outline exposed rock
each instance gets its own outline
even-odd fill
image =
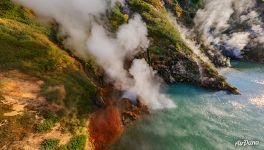
[[[152,59],[152,67],[156,70],[158,70],[158,73],[163,79],[166,83],[188,82],[191,82],[203,86],[201,87],[210,88],[216,90],[225,90],[231,92],[229,93],[237,94],[239,93],[236,88],[233,87],[226,82],[226,81],[218,72],[214,67],[209,65],[208,63],[204,62],[200,59],[195,57],[194,55],[186,56],[185,55],[180,53],[170,52],[170,56],[169,54],[166,59],[164,57],[154,56]]]
[[[105,104],[104,100],[102,96],[98,95],[97,98],[94,99],[94,102],[96,106],[101,107],[105,106]]]
[[[216,67],[229,67],[231,65],[230,62],[230,58],[224,56],[218,49],[206,47],[206,46],[202,44],[201,47],[202,52],[205,54]]]
[[[152,60],[152,67],[156,70],[157,70],[159,75],[163,78],[165,82],[170,83],[174,83],[178,81],[198,82],[199,78],[200,78],[198,66],[197,66],[196,62],[188,58],[183,55],[174,53],[174,55],[172,51],[171,55],[164,59],[161,57],[154,57]]]
[[[201,58],[201,56],[193,51],[190,47],[183,39],[179,30],[166,11],[160,11],[159,10],[160,5],[156,6],[153,1],[143,0],[132,0],[128,2],[131,10],[141,14],[148,27],[149,35],[151,37],[151,41],[149,49],[146,53],[141,54],[136,57],[142,58],[143,56],[166,83],[189,82],[197,84],[207,88],[212,88],[218,90],[230,90],[230,86],[220,74],[219,76],[217,69],[212,65]],[[228,59],[224,57],[221,53],[217,53],[212,49],[204,48],[205,54],[211,57],[209,58],[218,66],[228,66]],[[202,77],[214,78],[220,84],[212,85],[203,81]],[[173,1],[168,0],[164,2],[165,6],[171,5],[169,9],[173,8],[177,5],[180,5],[180,3]],[[186,7],[189,7],[189,5],[197,5],[183,0],[182,3],[186,3]],[[211,54],[215,52],[215,55]],[[163,5],[164,10],[166,9]]]
[[[264,65],[264,45],[256,44],[253,43],[255,42],[250,42],[252,43],[249,43],[243,51],[243,58],[246,60],[254,62],[263,63]]]
[[[178,1],[170,0],[163,0],[166,8],[172,12],[178,17],[177,19],[183,23],[186,27],[192,27],[194,24],[193,19],[197,11],[200,6],[202,1],[200,0],[193,1],[187,0],[176,0]]]
[[[138,117],[134,114],[130,112],[126,112],[122,114],[122,121],[124,125],[127,125],[131,123],[131,122],[136,120],[137,118]]]

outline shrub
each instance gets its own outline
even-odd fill
[[[78,135],[74,137],[70,140],[70,142],[65,145],[58,148],[58,150],[84,150],[85,148],[85,146],[87,138],[85,135]]]
[[[57,117],[51,117],[46,119],[41,123],[36,125],[36,131],[39,132],[43,132],[47,131],[53,127],[59,120],[59,118]]]
[[[111,29],[115,31],[116,29],[117,31],[118,27],[128,21],[128,17],[127,15],[122,13],[120,9],[121,6],[118,4],[117,4],[113,7],[112,8],[108,16],[108,19],[110,23]]]
[[[54,150],[58,147],[59,141],[58,139],[46,139],[41,143],[41,147],[40,150]]]

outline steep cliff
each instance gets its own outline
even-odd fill
[[[148,29],[151,40],[151,45],[147,52],[141,56],[145,57],[149,62],[154,69],[158,71],[159,75],[168,83],[175,83],[180,81],[184,81],[191,82],[201,85],[205,87],[216,89],[222,89],[230,91],[236,94],[236,89],[230,86],[221,75],[218,74],[217,70],[211,62],[203,60],[199,54],[195,53],[182,36],[174,22],[173,18],[170,17],[169,9],[166,9],[164,3],[161,1],[136,0],[132,0],[128,2],[128,6],[131,10],[131,12],[136,12],[140,13],[144,20],[147,24]],[[220,53],[218,57],[222,56]]]

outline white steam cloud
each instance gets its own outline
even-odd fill
[[[133,76],[135,80],[135,84],[132,88],[131,91],[132,91],[139,94],[144,99],[149,99],[149,100],[145,102],[148,106],[153,106],[151,107],[158,109],[158,108],[167,107],[165,108],[175,107],[175,104],[163,94],[160,94],[160,83],[155,80],[155,76],[156,72],[148,66],[147,62],[143,59],[136,59],[135,61],[134,59],[132,66],[129,71],[132,76]]]
[[[253,9],[256,5],[256,0],[204,0],[205,5],[203,9],[198,10],[194,20],[197,29],[202,39],[208,47],[209,46],[220,45],[224,45],[226,49],[232,50],[235,56],[241,57],[241,52],[244,48],[250,41],[250,34],[251,36],[253,31],[257,37],[257,42],[263,44],[264,39],[262,38],[264,34],[262,27],[263,25],[259,18],[259,14]],[[245,22],[251,26],[251,30],[241,28],[240,31],[236,31],[232,32],[233,33],[229,35],[222,33],[228,29],[234,28],[233,23],[241,23]]]
[[[249,36],[250,34],[246,32],[237,32],[232,34],[231,33],[230,37],[225,38],[228,39],[226,42],[227,45],[230,46],[230,49],[233,49],[233,53],[239,58],[243,57],[241,55],[241,51],[248,43],[250,39],[249,40]]]
[[[75,52],[83,57],[86,53],[87,55],[86,48],[86,44],[85,44],[89,34],[89,30],[93,22],[102,20],[101,18],[111,6],[117,2],[123,3],[123,0],[64,0],[13,0],[13,1],[31,9],[42,19],[51,21],[55,20],[60,26],[61,34],[69,36],[64,42],[64,43],[68,48],[77,50],[79,50]]]
[[[13,0],[16,2],[26,7],[33,9],[37,15],[45,19],[54,20],[61,26],[61,33],[67,35],[65,45],[73,49],[77,50],[77,54],[83,56],[88,54],[93,56],[97,60],[98,64],[102,66],[109,77],[119,90],[130,91],[138,95],[145,104],[154,109],[158,109],[166,107],[175,107],[174,103],[164,95],[160,93],[160,82],[156,78],[156,73],[147,63],[144,59],[138,60],[140,59],[133,60],[131,68],[128,70],[124,69],[124,61],[127,59],[133,59],[136,54],[147,49],[149,45],[149,41],[147,37],[148,32],[145,24],[142,20],[140,15],[136,14],[131,18],[127,24],[120,26],[116,34],[110,33],[107,30],[103,25],[104,21],[103,20],[108,9],[112,7],[117,2],[125,3],[121,0],[46,0]]]
[[[206,36],[210,37],[210,35],[207,35],[212,27],[215,27],[216,31],[215,30],[215,34],[218,34],[221,30],[225,29],[229,26],[227,22],[228,22],[229,19],[234,12],[232,5],[233,0],[206,0],[204,1],[205,5],[205,8],[203,9],[198,10],[197,14],[194,20],[195,23],[198,28],[198,30],[205,34],[203,36],[203,38],[208,38],[204,36]]]
[[[191,30],[187,28],[182,25],[178,24],[176,17],[174,17],[172,13],[169,13],[169,15],[170,19],[175,26],[178,30],[180,33],[182,39],[185,44],[188,45],[191,50],[204,61],[210,63],[211,63],[211,62],[208,57],[203,54],[205,53],[202,53],[200,49],[200,45],[195,42],[197,41],[192,40],[193,36],[192,34],[192,30]],[[200,69],[202,69],[201,67]]]

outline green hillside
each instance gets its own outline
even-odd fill
[[[39,24],[36,20],[32,12],[19,6],[15,5],[8,0],[0,0],[0,73],[9,72],[15,70],[21,73],[26,74],[33,78],[36,78],[43,81],[39,95],[44,96],[50,103],[58,105],[62,108],[54,114],[50,114],[48,110],[39,110],[40,116],[44,118],[44,122],[40,123],[39,121],[32,118],[34,114],[27,112],[23,116],[6,117],[3,114],[11,110],[10,106],[0,103],[0,121],[7,120],[11,124],[8,128],[2,129],[0,125],[0,148],[4,145],[2,144],[11,145],[14,140],[19,140],[18,135],[28,134],[31,132],[45,132],[54,126],[56,122],[61,122],[61,126],[73,133],[81,128],[85,125],[84,123],[92,109],[91,106],[92,99],[96,94],[96,86],[83,70],[83,63],[78,62],[75,58],[71,57],[68,53],[63,50],[54,42],[55,40],[56,34],[50,26]],[[5,80],[0,78],[0,86],[0,97],[2,92],[6,88],[4,85]],[[59,89],[50,90],[50,87],[55,87],[57,86],[64,87],[66,93],[60,92]],[[27,111],[31,111],[31,108],[27,108]],[[9,76],[13,76],[11,72]]]

